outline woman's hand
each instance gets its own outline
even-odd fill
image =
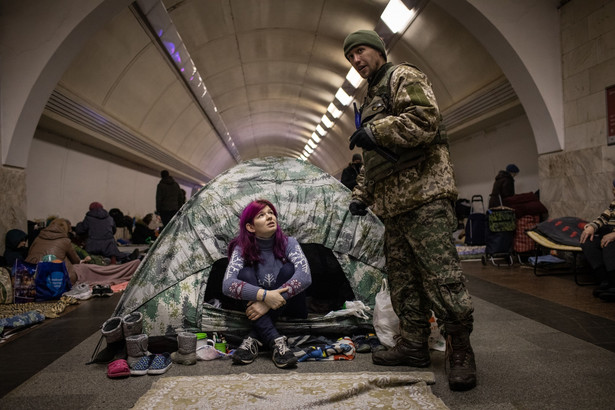
[[[606,247],[609,243],[612,243],[615,239],[615,232],[612,232],[608,234],[603,236],[601,240],[601,246],[602,248]]]
[[[276,310],[280,308],[286,304],[286,301],[282,295],[284,293],[288,291],[288,287],[277,289],[272,290],[268,290],[264,302],[272,309]]]
[[[257,320],[268,312],[270,308],[265,302],[259,301],[250,301],[246,310],[246,316],[251,320]]]
[[[84,259],[80,260],[80,263],[88,263],[92,260],[91,256],[87,255]]]
[[[587,224],[584,229],[580,237],[580,243],[585,243],[585,242],[588,238],[588,236],[591,242],[595,233],[595,230],[593,226],[589,224]]]

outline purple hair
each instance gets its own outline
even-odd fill
[[[255,239],[256,237],[254,233],[250,232],[245,228],[247,223],[253,224],[254,219],[259,212],[267,206],[272,210],[277,219],[278,215],[277,211],[272,203],[264,199],[258,199],[253,201],[244,208],[240,217],[240,228],[239,235],[229,242],[228,253],[229,261],[234,250],[237,245],[242,249],[242,256],[246,264],[250,265],[255,264],[260,262],[260,249]],[[274,237],[274,244],[273,251],[276,258],[281,260],[285,260],[285,253],[288,240],[286,235],[281,230],[279,223],[277,223],[277,228]]]

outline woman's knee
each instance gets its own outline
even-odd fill
[[[243,267],[239,272],[237,276],[238,279],[253,285],[257,285],[257,277],[256,272],[253,267]]]

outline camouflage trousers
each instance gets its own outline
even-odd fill
[[[386,267],[391,294],[392,305],[399,318],[402,337],[410,341],[419,342],[427,342],[430,332],[430,318],[432,309],[440,326],[448,324],[461,324],[471,331],[473,324],[473,304],[465,285],[465,281],[457,251],[452,239],[452,231],[458,225],[451,203],[446,200],[437,200],[412,211],[384,220]]]

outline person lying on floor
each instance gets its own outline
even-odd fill
[[[272,203],[263,199],[252,201],[243,211],[240,218],[239,235],[230,242],[228,250],[229,262],[222,285],[224,295],[245,301],[246,315],[252,322],[252,328],[249,334],[231,356],[234,364],[248,364],[253,362],[258,354],[258,349],[263,343],[273,350],[272,360],[278,368],[287,368],[295,366],[298,360],[289,348],[286,336],[281,335],[274,324],[280,315],[305,319],[308,315],[305,291],[311,284],[311,272],[306,258],[300,246],[295,238],[286,236],[277,223],[277,211]]]
[[[608,302],[615,302],[615,199],[610,204],[608,209],[602,212],[600,216],[585,226],[580,238],[580,243],[588,263],[592,269],[596,278],[600,283],[598,287],[593,290],[593,296]],[[615,198],[615,180],[612,181],[612,193]]]

